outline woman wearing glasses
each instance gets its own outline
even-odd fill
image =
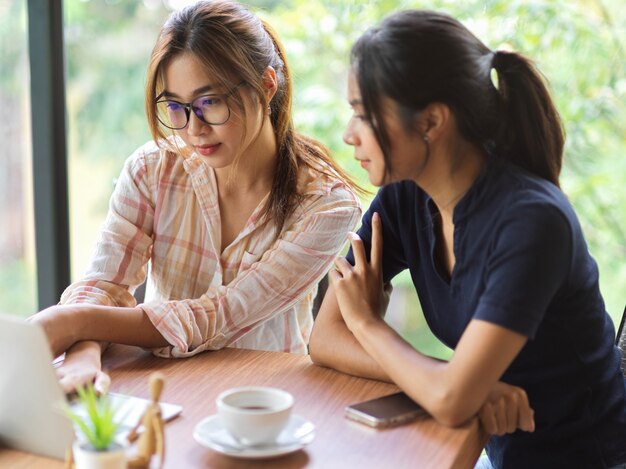
[[[542,80],[530,62],[519,54],[490,50],[464,26],[447,15],[426,11],[407,11],[393,15],[364,34],[353,47],[348,97],[354,113],[344,135],[372,183],[382,187],[363,219],[358,235],[354,234],[348,258],[339,258],[311,337],[310,352],[314,361],[349,373],[393,381],[444,425],[458,426],[477,414],[491,436],[481,468],[583,468],[626,467],[626,396],[613,324],[606,312],[599,288],[597,266],[589,254],[577,217],[559,185],[564,138],[558,113]],[[422,355],[399,336],[382,320],[388,295],[387,283],[403,269],[409,269],[427,322],[436,336],[455,351],[449,363]],[[497,88],[489,77],[497,73]]]
[[[59,375],[66,389],[95,378],[96,386],[103,390],[109,380],[100,370],[100,341],[144,346],[165,357],[184,357],[225,346],[304,353],[312,325],[311,307],[318,283],[345,242],[347,232],[357,224],[361,212],[350,181],[320,144],[295,132],[291,118],[292,83],[283,50],[269,26],[239,4],[221,0],[198,3],[172,14],[162,29],[151,56],[146,89],[146,111],[154,141],[142,146],[127,160],[112,197],[109,212],[87,275],[66,289],[59,304],[34,316],[44,327],[55,355],[68,351]],[[147,303],[136,306],[132,291],[145,280],[148,269]]]

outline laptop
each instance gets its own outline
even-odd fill
[[[45,334],[39,325],[27,322],[22,319],[0,314],[0,446],[9,447],[51,458],[64,459],[66,450],[71,446],[75,438],[73,425],[63,412],[63,407],[68,401],[58,381]],[[122,432],[127,432],[137,423],[150,400],[110,393],[110,398],[113,404],[118,407],[118,415],[122,416]],[[180,414],[183,407],[174,404],[160,403],[164,420],[168,421]]]

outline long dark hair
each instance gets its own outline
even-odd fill
[[[270,120],[277,140],[278,158],[270,195],[264,207],[263,214],[274,221],[280,230],[301,199],[297,191],[297,175],[301,166],[305,165],[327,175],[338,178],[347,186],[356,187],[353,181],[331,158],[328,151],[322,144],[295,131],[292,121],[292,80],[282,45],[271,27],[239,3],[224,0],[198,2],[172,14],[163,26],[152,53],[148,69],[146,89],[146,111],[151,132],[156,143],[165,142],[166,131],[157,120],[155,99],[163,89],[163,71],[172,58],[183,53],[192,53],[203,65],[209,74],[222,81],[225,88],[234,83],[245,82],[259,98],[263,110],[270,105]],[[268,66],[273,67],[277,74],[278,90],[269,104],[264,91],[262,75]],[[236,90],[231,98],[245,118],[245,110],[240,92]],[[234,171],[238,163],[238,157],[233,165]]]
[[[435,102],[446,104],[454,114],[461,135],[481,148],[558,185],[563,155],[564,134],[560,118],[541,76],[529,60],[518,53],[498,51],[494,53],[458,21],[445,14],[421,10],[397,12],[386,18],[379,26],[371,28],[362,35],[352,49],[351,61],[361,95],[364,109],[384,154],[387,170],[392,170],[389,152],[391,144],[382,116],[380,97],[389,97],[398,104],[401,119],[406,129],[412,129],[416,112]],[[498,89],[491,80],[491,68],[497,71]]]

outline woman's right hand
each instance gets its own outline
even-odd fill
[[[528,432],[533,432],[535,428],[534,415],[534,411],[530,406],[526,392],[521,388],[501,382],[497,382],[479,412],[478,416],[486,432],[490,434],[501,436],[508,433],[512,433],[519,429]]]
[[[79,327],[80,316],[75,313],[80,312],[81,305],[55,305],[47,308],[29,318],[28,320],[39,324],[43,329],[48,341],[53,357],[57,357],[67,351],[76,341],[74,334],[75,330]]]
[[[108,375],[102,371],[100,358],[101,352],[101,347],[99,343],[95,342],[79,342],[67,351],[63,364],[56,369],[60,384],[65,393],[68,394],[75,392],[77,386],[85,386],[90,383],[93,383],[94,389],[98,394],[106,394],[110,384],[110,379]]]

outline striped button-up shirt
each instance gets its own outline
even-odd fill
[[[318,283],[344,245],[348,231],[354,228],[360,217],[360,205],[354,193],[339,181],[307,168],[301,170],[298,180],[298,189],[304,200],[286,221],[280,233],[272,221],[264,221],[261,213],[262,201],[233,242],[221,252],[221,233],[217,186],[214,171],[195,154],[185,156],[159,148],[152,142],[138,149],[126,162],[111,199],[108,215],[89,268],[84,278],[68,287],[61,298],[61,303],[84,302],[114,306],[135,306],[132,292],[144,281],[149,268],[146,302],[140,306],[170,345],[153,351],[156,355],[182,357],[227,346],[304,353],[312,326],[311,309]]]

